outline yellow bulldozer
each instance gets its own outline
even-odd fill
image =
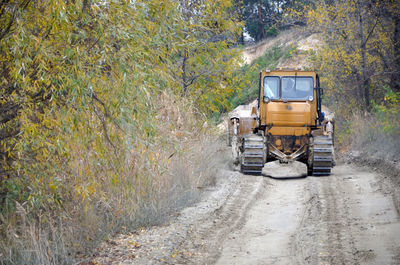
[[[307,165],[308,175],[330,175],[334,163],[334,150],[333,146],[334,122],[333,117],[328,117],[322,110],[321,97],[324,91],[320,87],[319,76],[313,71],[305,71],[290,69],[282,69],[278,70],[262,70],[260,74],[258,105],[247,110],[244,108],[229,117],[229,137],[235,163],[240,165],[241,171],[246,174],[260,174],[266,162],[278,160],[282,163],[287,163],[291,161],[300,161]]]

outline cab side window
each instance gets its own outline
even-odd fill
[[[264,97],[268,97],[270,99],[279,99],[279,84],[280,78],[278,77],[267,76],[265,77],[264,78],[263,84],[264,90]]]

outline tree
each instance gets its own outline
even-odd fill
[[[312,5],[313,0],[236,0],[237,7],[241,6],[241,10],[239,11],[241,20],[245,22],[245,28],[249,35],[257,41],[267,38],[269,36],[274,36],[278,34],[279,30],[296,25],[305,25],[305,19],[304,14]]]
[[[177,32],[183,41],[176,55],[176,63],[177,67],[175,75],[180,85],[177,90],[184,97],[192,98],[196,103],[200,110],[208,113],[218,111],[219,106],[229,104],[226,100],[234,91],[235,87],[231,85],[235,80],[235,76],[233,74],[238,67],[239,50],[229,48],[235,43],[241,31],[240,26],[233,3],[229,0],[205,1],[207,0],[179,0],[180,10],[185,25]]]
[[[322,38],[325,44],[322,50],[318,52],[321,71],[324,75],[325,84],[331,89],[330,96],[342,105],[355,106],[364,111],[371,111],[372,101],[377,102],[381,101],[385,93],[384,84],[396,88],[396,78],[393,74],[399,74],[396,61],[399,57],[395,51],[396,43],[395,39],[396,33],[396,16],[387,16],[388,10],[398,10],[398,3],[381,1],[362,1],[358,0],[346,1],[337,0],[330,3],[325,2],[316,4],[316,8],[308,13],[308,24],[316,31],[322,33]]]
[[[282,15],[282,7],[283,1],[259,0],[243,0],[243,19],[246,24],[246,31],[257,41],[264,39],[268,36],[276,34],[276,30],[275,26],[279,27]]]
[[[379,21],[377,25],[377,30],[378,34],[383,35],[382,44],[381,46],[383,49],[376,50],[379,55],[380,59],[384,65],[389,76],[390,76],[388,85],[393,88],[396,92],[400,92],[400,55],[398,51],[400,50],[400,4],[396,1],[386,0],[384,1],[380,1],[374,2],[374,15],[379,17]]]
[[[233,78],[232,74],[237,64],[238,51],[228,49],[240,33],[240,25],[231,13],[232,5],[231,0],[205,1],[138,1],[134,3],[127,1],[113,1],[106,3],[95,1],[77,1],[72,5],[68,1],[58,0],[49,4],[45,1],[10,1],[0,2],[1,43],[0,56],[1,71],[0,128],[1,175],[16,174],[14,161],[28,159],[42,165],[56,152],[62,133],[57,126],[65,125],[71,133],[76,129],[92,128],[87,136],[95,134],[94,126],[100,130],[99,135],[105,139],[104,145],[115,151],[121,125],[122,117],[144,115],[153,109],[155,104],[146,101],[150,95],[157,94],[162,90],[167,90],[189,99],[202,112],[212,112],[235,89],[229,85]],[[49,147],[56,148],[51,152],[38,152],[45,157],[36,157],[37,150],[45,150]]]

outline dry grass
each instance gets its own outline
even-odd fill
[[[400,139],[398,133],[399,128],[392,130],[387,130],[387,125],[384,121],[373,114],[366,115],[360,114],[353,115],[346,131],[341,133],[339,137],[339,142],[340,146],[343,151],[354,151],[365,152],[371,155],[377,155],[383,158],[391,160],[398,156],[400,149]],[[393,121],[393,124],[397,121]]]
[[[0,264],[72,264],[86,259],[100,242],[116,233],[133,231],[139,227],[158,224],[167,221],[172,212],[197,200],[200,194],[200,188],[214,183],[219,161],[215,158],[220,145],[212,132],[213,128],[209,126],[196,115],[188,103],[165,94],[159,97],[160,103],[154,113],[153,122],[157,132],[151,137],[138,135],[133,139],[130,135],[120,142],[119,154],[103,158],[103,163],[93,163],[96,153],[88,149],[82,149],[79,142],[71,142],[71,146],[75,146],[75,155],[71,161],[62,168],[59,178],[62,187],[63,201],[61,205],[50,203],[40,208],[33,208],[26,204],[16,204],[16,212],[7,214],[0,214]],[[91,174],[82,174],[82,172],[91,172]]]

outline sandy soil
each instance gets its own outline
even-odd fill
[[[108,242],[97,255],[92,264],[105,264],[400,264],[400,218],[395,206],[393,193],[386,188],[391,179],[367,169],[345,164],[341,164],[334,168],[332,176],[326,177],[306,177],[306,169],[304,165],[296,162],[285,166],[274,162],[266,165],[262,176],[243,175],[232,169],[221,170],[216,187],[205,192],[202,201],[196,205],[185,209],[169,224],[147,230],[142,230],[135,234],[122,235]]]

